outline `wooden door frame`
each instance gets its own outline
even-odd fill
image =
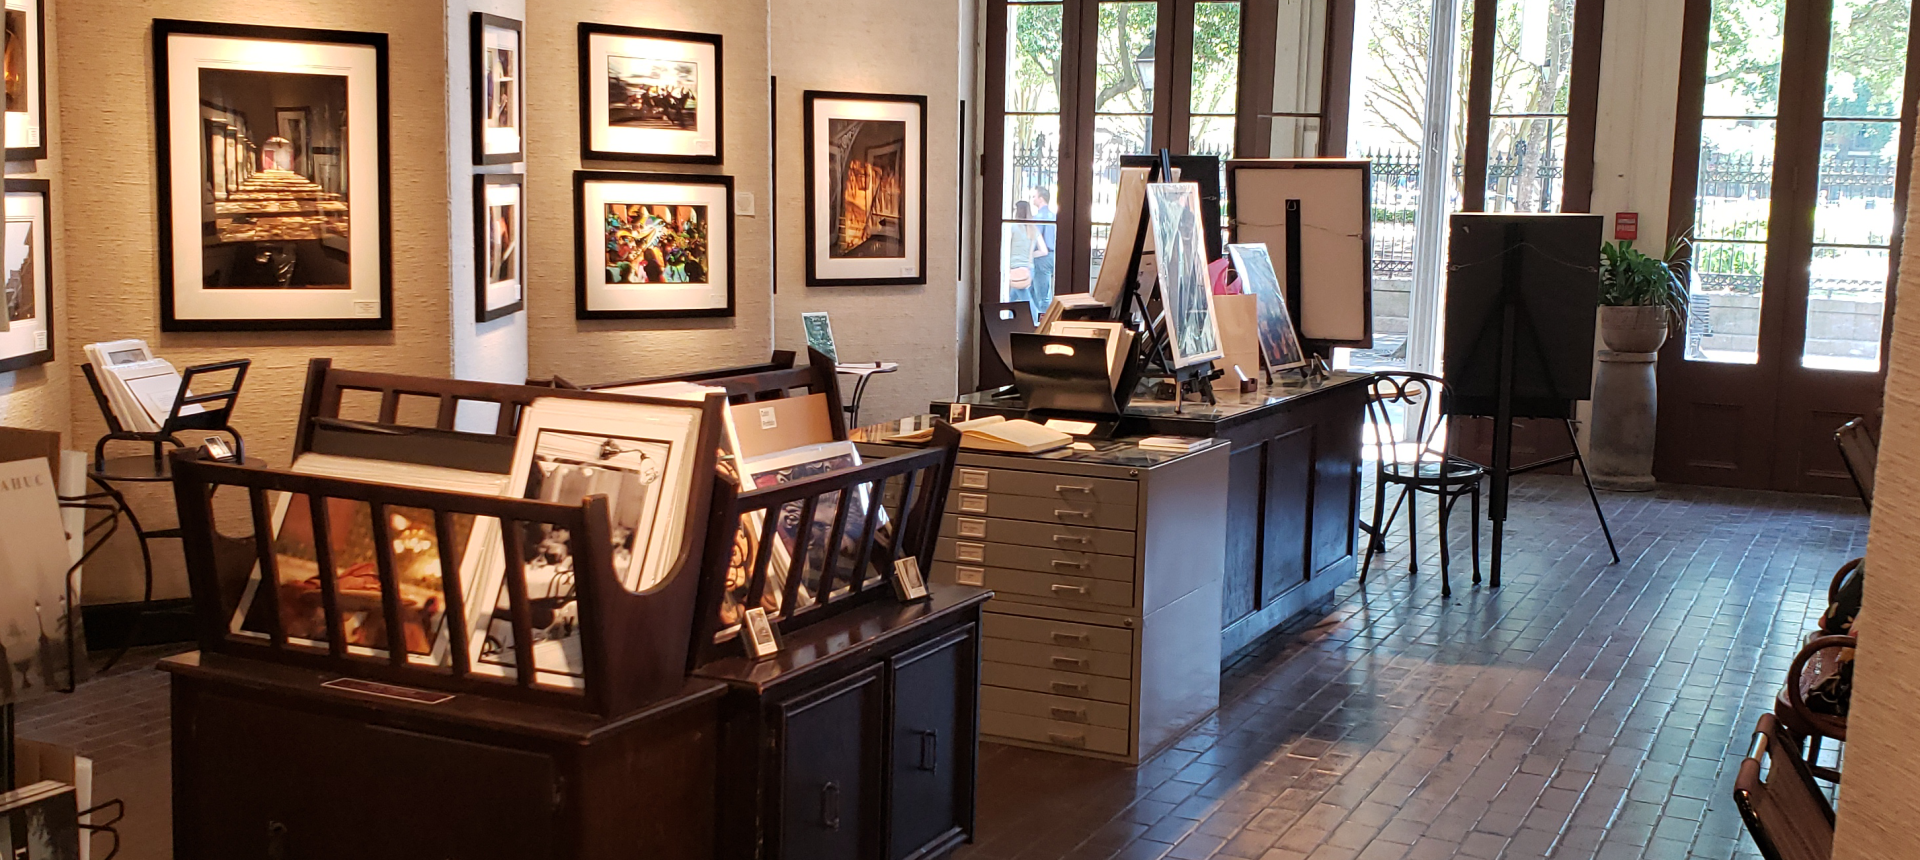
[[[1585,213],[1590,209],[1594,180],[1594,162],[1604,25],[1604,0],[1575,0],[1572,51],[1568,72],[1567,150],[1562,162],[1564,172],[1560,212]],[[1469,42],[1469,87],[1466,119],[1467,134],[1463,156],[1462,212],[1482,212],[1485,208],[1492,112],[1492,87],[1500,0],[1473,0],[1474,25]]]

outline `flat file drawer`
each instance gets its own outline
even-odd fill
[[[947,510],[962,516],[993,517],[1096,528],[1131,530],[1136,530],[1136,508],[1132,505],[1114,505],[1074,499],[1046,498],[1005,495],[956,489],[950,494]]]
[[[1130,706],[1132,699],[1132,684],[1128,680],[1000,663],[988,660],[982,662],[982,684],[1044,693],[1075,698],[1090,699]]]
[[[956,466],[952,483],[957,490],[1111,504],[1138,505],[1138,482],[1036,472]]]
[[[1019,569],[1129,582],[1135,579],[1134,558],[969,540],[957,540],[943,537],[938,540],[936,560],[981,566]]]
[[[1006,594],[1020,595],[1071,608],[1132,608],[1135,604],[1133,583],[960,564],[937,561],[934,566],[937,582],[983,587]]]
[[[1126,705],[1057,696],[1028,691],[988,686],[980,689],[982,710],[1042,718],[1054,721],[1094,725],[1123,730],[1131,729],[1131,711]]]
[[[1047,644],[1129,655],[1133,653],[1133,632],[1127,629],[1078,624],[1061,621],[995,613],[990,604],[983,621],[983,636],[991,638]]]
[[[941,535],[943,537],[1132,557],[1135,553],[1136,534],[1131,530],[1116,530],[1050,523],[960,515],[949,509],[943,517]]]
[[[983,659],[1003,663],[1129,679],[1133,674],[1132,657],[1126,655],[1011,640],[983,639],[982,651]]]
[[[1070,749],[1083,749],[1124,756],[1129,753],[1130,731],[1091,725],[1051,720],[1024,715],[982,710],[979,730],[985,735],[1013,738]]]

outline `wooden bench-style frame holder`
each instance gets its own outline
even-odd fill
[[[745,528],[751,515],[761,512],[763,525],[742,610],[764,605],[778,520],[784,510],[798,504],[800,513],[779,613],[768,618],[782,636],[885,597],[893,599],[891,580],[897,560],[916,558],[924,577],[930,572],[962,434],[940,420],[932,444],[923,450],[776,486],[742,492],[734,481],[723,478],[712,498],[705,570],[690,669],[740,654],[743,647],[734,636],[715,642],[727,627],[720,618],[737,531],[729,523]],[[822,505],[832,505],[834,513],[821,577],[809,606],[796,611],[807,562],[814,546],[812,525]],[[839,538],[847,533],[850,499],[864,486],[869,500],[851,570],[840,571]],[[880,510],[886,511],[895,537],[884,541],[877,526]],[[899,505],[887,505],[887,488],[897,482]],[[881,584],[870,585],[868,571],[878,568]]]
[[[106,449],[111,442],[137,442],[151,444],[155,464],[162,462],[167,446],[182,447],[178,434],[190,430],[225,433],[232,438],[236,460],[245,461],[245,443],[240,433],[231,426],[233,411],[250,366],[250,358],[192,366],[183,371],[171,412],[157,432],[129,431],[116,416],[97,371],[89,361],[80,366],[109,431],[96,442],[94,462],[97,468],[107,462]],[[233,373],[232,382],[216,392],[193,395],[189,391],[197,378],[227,373]],[[196,406],[203,407],[201,412],[183,414],[184,409]]]
[[[723,389],[732,404],[763,402],[796,396],[795,391],[804,391],[807,395],[824,394],[828,402],[829,421],[834,431],[834,441],[844,441],[849,438],[846,413],[838,380],[837,363],[816,350],[809,348],[807,365],[796,366],[791,352],[776,352],[772,361],[764,365],[581,386],[575,390],[594,391],[670,382],[688,382]],[[559,387],[566,382],[556,377],[552,383]]]

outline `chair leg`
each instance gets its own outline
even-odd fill
[[[1360,582],[1364,584],[1369,570],[1371,558],[1379,551],[1384,551],[1383,536],[1383,526],[1385,491],[1385,482],[1382,475],[1377,473],[1375,500],[1372,524],[1359,573]]]
[[[1481,516],[1481,483],[1476,481],[1471,489],[1472,541],[1473,560],[1472,565],[1472,582],[1475,586],[1481,583],[1480,542]]]
[[[1406,500],[1407,506],[1409,541],[1409,562],[1408,569],[1410,574],[1417,573],[1418,542],[1417,537],[1417,500],[1420,493],[1416,488],[1409,486],[1403,494]]]
[[[1450,553],[1449,541],[1450,531],[1448,527],[1450,510],[1453,505],[1458,499],[1458,495],[1448,495],[1444,486],[1437,498],[1439,506],[1440,559],[1443,599],[1451,596],[1449,563]]]

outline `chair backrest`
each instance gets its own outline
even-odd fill
[[[1411,463],[1421,459],[1439,459],[1444,457],[1442,431],[1446,423],[1443,409],[1448,388],[1440,377],[1416,372],[1379,372],[1369,380],[1368,429],[1380,463]]]
[[[1748,756],[1741,764],[1733,787],[1736,803],[1752,837],[1766,860],[1827,860],[1831,857],[1835,817],[1833,807],[1821,790],[1808,763],[1800,756],[1796,742],[1772,714],[1761,716]]]
[[[1835,438],[1846,466],[1864,504],[1871,510],[1875,471],[1877,463],[1877,443],[1865,418],[1861,417],[1846,422],[1835,432]]]

